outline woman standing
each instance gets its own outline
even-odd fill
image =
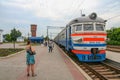
[[[27,71],[27,76],[30,76],[30,67],[31,69],[32,75],[33,77],[37,75],[34,73],[34,67],[35,61],[34,54],[35,56],[35,51],[31,46],[30,41],[27,42],[26,51],[26,57]]]

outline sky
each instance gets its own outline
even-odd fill
[[[47,34],[47,26],[60,27],[65,27],[67,23],[73,19],[81,16],[81,12],[87,16],[88,15],[93,12],[96,12],[98,16],[104,19],[104,20],[108,20],[106,24],[106,29],[109,29],[113,27],[120,27],[120,0],[0,0],[0,29],[4,30],[3,33],[4,34],[10,33],[11,29],[16,28],[16,29],[21,31],[23,36],[28,36],[28,32],[30,35],[30,25],[33,24],[37,24],[37,35],[38,37],[42,36],[46,36]],[[58,32],[59,32],[63,29],[51,28],[48,31],[49,32],[49,36],[52,38],[56,36]]]

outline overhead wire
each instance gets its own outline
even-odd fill
[[[110,17],[107,19],[105,20],[110,20],[120,16],[120,14],[118,15],[117,15]],[[120,3],[117,5],[112,6],[112,8],[116,9],[114,8],[120,5]],[[114,2],[114,0],[110,0],[112,1],[107,4],[109,4],[113,2]],[[115,11],[110,11],[112,12],[119,11],[117,10],[113,10]],[[107,9],[110,10],[112,9]],[[107,10],[106,12],[108,12]],[[102,9],[103,11],[103,8]],[[118,7],[118,9],[119,9],[119,8]],[[105,12],[104,11],[104,13],[105,13]]]
[[[102,11],[100,12],[104,11],[103,13],[109,12],[108,11],[108,10],[111,12],[117,13],[114,11],[118,11],[119,10],[114,10],[113,12],[113,10],[109,8],[109,9],[107,7],[107,10],[105,8],[101,8]],[[117,15],[110,17],[107,19],[106,18],[107,21],[120,16],[120,14],[118,15]],[[119,4],[117,5],[112,6],[112,8],[117,9],[115,7],[119,6]],[[111,1],[106,4],[109,4],[113,2],[115,1],[113,0],[111,0]],[[118,9],[119,9],[119,8],[118,7]],[[99,9],[99,11],[100,11],[100,10]],[[105,11],[105,10],[106,10],[107,11]]]
[[[74,0],[72,1],[71,7],[68,8],[67,10],[70,10],[71,9],[73,11],[73,8],[76,7],[78,8],[80,5],[76,6],[76,3],[78,3],[77,1],[79,1],[79,0]],[[64,21],[66,21],[68,23],[64,17]],[[81,4],[83,3],[84,0],[81,3],[79,2]],[[72,8],[71,8],[72,7]]]
[[[107,19],[107,21],[115,18],[120,16],[120,14],[115,16],[114,16]]]
[[[68,9],[71,14],[71,10],[72,12],[73,10],[76,6],[77,1],[80,1],[78,0],[72,0],[72,2],[70,3],[72,3],[70,7],[68,7],[67,11]],[[66,25],[68,23],[66,19],[64,17],[64,21],[66,22]],[[71,15],[70,13],[68,16]]]
[[[75,15],[76,17],[75,13],[77,13],[80,9],[85,0],[82,0],[79,4],[77,8],[76,8],[71,16],[71,18]]]

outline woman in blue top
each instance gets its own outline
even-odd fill
[[[27,70],[27,76],[30,76],[30,72],[29,74],[30,70],[30,66],[31,68],[32,75],[33,77],[37,75],[34,73],[34,68],[35,60],[34,55],[35,54],[31,55],[30,51],[35,52],[35,51],[31,46],[30,41],[27,42],[26,51],[26,58]]]

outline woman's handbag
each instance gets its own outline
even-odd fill
[[[35,55],[37,53],[34,51],[32,51],[31,46],[29,50],[26,51],[31,55]]]

